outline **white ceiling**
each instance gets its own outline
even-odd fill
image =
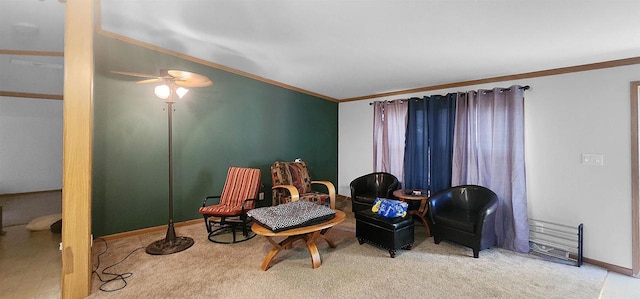
[[[100,0],[102,29],[332,98],[342,99],[428,86],[572,66],[640,56],[640,0],[602,0],[588,1],[566,0],[440,0],[403,1],[395,0],[208,0]],[[0,5],[0,49],[62,51],[64,5],[57,0],[1,0]],[[11,63],[9,55],[0,55],[0,91],[21,88],[34,89],[43,88],[30,81],[34,74],[62,72],[57,69]],[[31,23],[39,28],[39,35],[21,36],[11,28],[17,23]],[[16,83],[13,74],[27,73]],[[39,57],[23,56],[17,58],[41,61]]]
[[[45,51],[62,52],[64,48],[64,5],[56,0],[41,1],[37,0],[0,0],[0,50]],[[0,91],[21,92],[61,95],[63,90],[63,57],[12,55],[0,55]]]

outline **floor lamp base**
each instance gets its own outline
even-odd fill
[[[176,237],[175,232],[174,226],[172,221],[170,221],[168,227],[167,233],[165,239],[158,240],[150,244],[146,248],[146,253],[153,255],[166,255],[175,253],[180,252],[189,248],[194,244],[194,239],[187,237]]]

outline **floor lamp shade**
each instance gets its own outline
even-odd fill
[[[177,95],[178,99],[182,99],[189,91],[190,90],[183,87],[181,87],[173,88],[166,84],[162,84],[155,87],[154,92],[157,97],[161,99],[166,100],[171,99],[171,101],[173,101],[172,96],[173,94]]]

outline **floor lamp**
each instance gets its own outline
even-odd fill
[[[175,231],[173,220],[173,172],[172,149],[172,105],[177,99],[181,99],[189,90],[183,87],[179,87],[173,82],[165,82],[165,84],[160,85],[155,88],[155,94],[160,98],[166,100],[168,116],[168,153],[169,175],[169,219],[168,226],[165,238],[156,241],[150,244],[146,248],[146,253],[153,255],[165,255],[179,252],[187,249],[194,244],[194,240],[189,237],[177,237]]]

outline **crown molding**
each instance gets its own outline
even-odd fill
[[[540,77],[587,71],[608,68],[630,65],[636,64],[640,64],[640,57],[630,58],[587,64],[574,66],[551,69],[517,74],[480,79],[443,84],[389,92],[349,98],[341,99],[340,102],[346,102],[362,100],[383,97],[436,90],[460,87],[474,85],[506,81],[517,80]]]
[[[0,96],[8,97],[25,98],[45,99],[52,100],[63,100],[63,95],[51,94],[30,93],[22,92],[21,92],[0,91]]]
[[[62,57],[64,56],[64,52],[51,51],[36,51],[16,50],[12,50],[0,49],[0,55],[14,55],[35,56],[47,56]]]

